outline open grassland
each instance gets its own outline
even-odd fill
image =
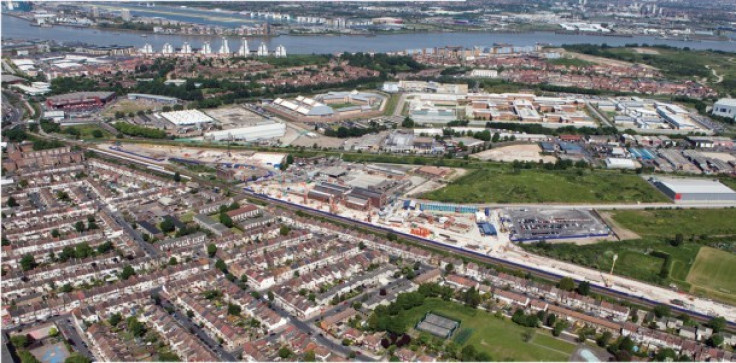
[[[675,283],[686,289],[690,287],[686,279],[688,273],[701,246],[696,243],[687,242],[678,247],[672,246],[668,239],[646,238],[641,240],[632,240],[616,242],[604,242],[582,246],[573,244],[530,244],[523,246],[531,252],[589,267],[605,272],[610,272],[614,255],[619,255],[613,273],[643,281],[664,285]]]
[[[113,134],[98,125],[90,124],[83,125],[78,125],[65,127],[61,130],[65,133],[79,133],[80,139],[84,139],[111,138]]]
[[[385,102],[387,102],[386,103],[383,114],[386,116],[390,116],[394,113],[397,106],[400,98],[400,94],[391,94]]]
[[[702,247],[687,276],[687,280],[693,287],[692,293],[702,293],[732,303],[736,303],[736,254],[709,247]]]
[[[728,303],[736,304],[736,254],[728,251],[733,251],[733,239],[736,235],[736,209],[681,209],[679,210],[650,210],[609,212],[617,224],[640,235],[641,239],[628,240],[617,242],[606,242],[581,246],[570,244],[554,244],[540,243],[523,246],[529,251],[554,258],[594,268],[607,273],[611,268],[614,254],[619,256],[613,273],[639,280],[667,286],[673,284],[686,291]],[[683,243],[678,246],[672,244],[677,234],[683,234]]]
[[[679,233],[685,236],[698,235],[725,236],[736,235],[736,209],[697,209],[617,211],[612,218],[625,228],[633,231],[642,236],[666,236],[672,238]]]
[[[533,338],[528,342],[523,342],[522,335],[526,330],[507,319],[500,319],[487,312],[444,300],[432,298],[425,300],[424,304],[406,311],[406,320],[412,327],[417,323],[430,311],[461,322],[459,327],[451,338],[459,345],[464,346],[469,344],[474,346],[478,351],[486,351],[495,361],[567,361],[570,357],[575,348],[574,344],[553,337],[549,332],[535,328]]]
[[[648,202],[668,202],[667,198],[641,178],[633,174],[626,174],[618,172],[579,170],[551,171],[547,170],[531,169],[518,171],[493,169],[480,169],[460,178],[443,188],[423,195],[423,198],[444,202],[465,203],[625,203]]]

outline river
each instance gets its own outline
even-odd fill
[[[712,41],[675,41],[646,36],[623,37],[607,36],[559,34],[551,32],[501,33],[458,32],[454,33],[428,33],[383,34],[372,36],[342,35],[323,35],[301,36],[285,35],[270,37],[248,37],[250,50],[254,50],[262,41],[272,50],[279,45],[285,46],[288,53],[297,54],[352,52],[386,52],[410,49],[450,46],[488,46],[494,43],[508,43],[517,46],[523,46],[547,43],[554,45],[588,43],[618,46],[630,43],[664,44],[679,47],[689,47],[693,49],[713,49],[725,51],[736,52],[736,42]],[[53,40],[61,43],[70,42],[83,42],[99,46],[118,45],[131,45],[139,48],[148,42],[159,52],[165,42],[169,42],[175,47],[179,47],[186,40],[195,48],[199,48],[204,41],[209,40],[213,49],[218,49],[221,42],[221,36],[199,36],[151,34],[144,38],[141,33],[87,28],[76,28],[60,26],[49,28],[33,27],[25,20],[2,14],[2,39]],[[240,46],[239,37],[229,37],[230,48],[234,51]]]

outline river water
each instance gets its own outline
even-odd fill
[[[665,44],[678,47],[689,47],[693,49],[712,49],[736,52],[736,42],[710,41],[681,41],[661,39],[648,36],[622,37],[587,35],[556,34],[552,32],[496,33],[459,32],[455,33],[430,33],[384,34],[374,36],[330,35],[297,36],[285,35],[270,37],[248,37],[250,50],[255,50],[262,41],[272,50],[279,45],[285,46],[288,53],[300,54],[350,52],[386,52],[410,49],[450,46],[488,46],[494,43],[508,43],[517,46],[523,46],[547,43],[554,45],[584,43],[618,46],[630,43]],[[55,26],[51,28],[32,27],[28,21],[3,14],[2,19],[2,39],[53,40],[61,43],[68,42],[83,42],[99,46],[118,45],[131,45],[139,48],[148,42],[159,52],[165,42],[169,42],[175,47],[179,47],[186,40],[195,48],[199,48],[203,42],[209,40],[214,51],[218,48],[221,42],[221,36],[149,35],[144,38],[139,33],[109,30]],[[240,45],[239,37],[229,37],[230,48],[234,52]]]

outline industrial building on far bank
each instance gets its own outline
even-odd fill
[[[736,192],[717,180],[692,178],[674,178],[650,177],[650,182],[661,191],[669,197],[676,203],[719,203],[736,202]]]

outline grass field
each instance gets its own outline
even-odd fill
[[[131,100],[125,99],[119,99],[109,107],[106,108],[102,113],[103,116],[109,117],[113,117],[116,111],[120,111],[126,114],[126,115],[131,112],[135,113],[138,111],[144,111],[156,109],[156,105],[151,103]]]
[[[709,247],[702,247],[687,277],[687,281],[694,287],[692,292],[699,293],[704,293],[722,299],[726,299],[732,303],[736,303],[736,254],[729,253],[724,251]]]
[[[401,95],[395,94],[391,94],[387,100],[386,102],[387,102],[386,106],[385,106],[383,114],[386,116],[394,115],[393,114],[398,104],[399,99]]]
[[[406,320],[413,327],[427,312],[432,311],[449,318],[461,321],[461,325],[456,331],[452,339],[458,344],[463,346],[469,344],[474,345],[477,350],[488,352],[495,361],[567,361],[570,357],[575,348],[574,344],[556,338],[546,331],[539,329],[534,330],[534,337],[528,342],[522,341],[522,335],[526,330],[507,319],[502,320],[485,311],[475,309],[462,305],[433,298],[425,300],[423,305],[406,311]]]
[[[619,172],[579,170],[553,171],[537,169],[522,170],[516,173],[508,169],[481,169],[456,180],[445,187],[425,194],[424,198],[443,202],[484,203],[494,202],[501,203],[545,203],[549,202],[566,203],[605,203],[668,202],[667,198],[641,178],[633,174],[624,174]]]
[[[624,227],[633,231],[642,236],[666,236],[673,238],[676,234],[681,233],[685,236],[706,234],[711,236],[730,235],[736,235],[736,209],[684,209],[680,210],[661,210],[617,211],[613,216],[614,220]]]
[[[701,246],[700,244],[687,242],[678,247],[671,246],[668,239],[646,237],[640,240],[631,240],[616,242],[604,242],[582,246],[571,244],[560,244],[540,246],[535,244],[525,245],[525,248],[535,253],[593,268],[606,272],[610,271],[614,254],[619,256],[613,273],[630,277],[640,280],[665,285],[676,283],[684,289],[689,289],[690,285],[686,279],[689,271]],[[669,273],[666,279],[659,276],[666,259],[651,254],[655,251],[663,252],[670,255]]]
[[[93,139],[95,138],[93,134],[94,130],[99,130],[102,134],[102,138],[111,138],[113,135],[108,131],[97,125],[86,124],[84,125],[79,125],[64,127],[63,130],[74,129],[79,130],[80,134],[80,139],[86,140],[87,139]]]

